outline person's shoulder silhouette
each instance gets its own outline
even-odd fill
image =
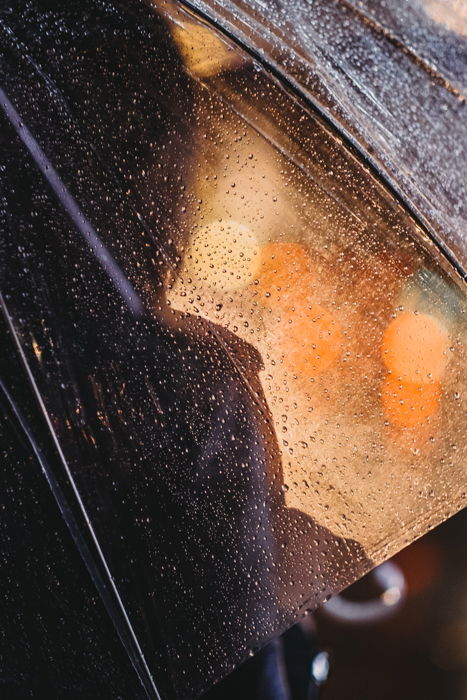
[[[259,598],[292,601],[297,594],[312,607],[313,599],[322,600],[347,581],[351,582],[359,569],[369,564],[362,548],[356,541],[335,535],[304,512],[286,506],[281,455],[271,414],[261,384],[259,374],[263,367],[261,356],[253,346],[226,329],[199,317],[175,313],[172,336],[175,366],[172,371],[172,400],[179,421],[182,415],[185,434],[191,442],[191,450],[185,445],[185,454],[190,454],[190,466],[184,475],[191,485],[187,496],[198,516],[203,513],[203,520],[196,520],[200,536],[209,542],[210,556],[215,552],[217,578],[212,585],[225,589],[225,576],[235,579],[238,587],[234,598],[247,608],[259,604]],[[255,586],[244,586],[243,573],[256,579]]]

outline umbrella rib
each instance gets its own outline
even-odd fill
[[[90,519],[64,454],[38,387],[20,342],[3,296],[0,291],[0,304],[20,357],[23,366],[27,375],[58,454],[89,532],[107,579],[107,586],[96,566],[93,556],[79,530],[79,526],[63,493],[52,472],[21,417],[6,389],[0,380],[0,386],[10,405],[46,477],[69,530],[82,556],[123,643],[142,684],[150,698],[161,700],[161,698],[118,590]],[[113,601],[103,594],[99,582],[112,592]],[[109,607],[118,612],[124,620],[117,622]],[[128,648],[131,643],[141,663],[135,659],[135,653]],[[121,629],[124,624],[127,634]],[[124,637],[130,638],[124,642]]]
[[[0,86],[0,104],[7,118],[31,156],[35,164],[49,185],[76,228],[80,233],[131,311],[136,316],[142,316],[144,312],[143,304],[133,287],[108,250],[76,201],[65,185],[59,174],[45,154],[2,88]]]

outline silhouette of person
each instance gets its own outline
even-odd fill
[[[14,29],[52,88],[56,114],[39,116],[31,105],[31,124],[119,268],[127,276],[148,311],[136,317],[127,309],[114,285],[59,206],[37,184],[38,175],[23,171],[17,185],[24,192],[15,214],[29,231],[40,231],[28,243],[39,263],[35,294],[47,303],[50,343],[44,350],[43,365],[48,367],[50,408],[79,488],[136,635],[163,697],[192,698],[297,619],[299,615],[370,567],[360,544],[336,536],[301,512],[285,507],[281,461],[273,423],[258,375],[263,365],[258,351],[232,333],[204,319],[168,308],[164,290],[185,238],[178,214],[185,202],[190,164],[197,135],[192,109],[196,91],[173,44],[166,24],[150,5],[130,0],[124,4],[89,0],[33,0]],[[20,206],[29,198],[36,203],[33,218]],[[251,687],[244,697],[259,697]]]

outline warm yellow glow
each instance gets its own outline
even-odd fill
[[[214,287],[220,293],[241,288],[252,282],[257,271],[259,258],[259,248],[256,236],[248,227],[236,221],[230,220],[213,221],[206,225],[199,228],[193,237],[184,260],[184,274],[203,286]]]
[[[201,78],[207,78],[215,75],[225,70],[232,70],[242,65],[242,60],[238,52],[234,51],[209,28],[186,21],[181,24],[174,24],[172,28],[172,34],[187,67],[190,72]]]

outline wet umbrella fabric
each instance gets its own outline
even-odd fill
[[[38,4],[38,15],[30,4],[24,27],[15,27],[20,38],[31,43],[29,54],[7,39],[9,100],[27,127],[6,112],[8,190],[6,256],[5,312],[22,357],[25,338],[33,339],[36,366],[28,379],[9,357],[5,377],[19,404],[35,389],[49,418],[47,429],[36,407],[29,410],[31,432],[49,450],[54,435],[64,460],[50,468],[59,480],[81,507],[83,538],[93,531],[97,561],[86,555],[86,563],[101,596],[107,584],[121,602],[119,630],[127,623],[136,641],[137,671],[152,677],[162,697],[192,697],[204,690],[304,612],[370,565],[358,543],[336,537],[311,519],[285,506],[280,456],[270,415],[258,378],[262,363],[257,351],[231,333],[208,322],[173,313],[168,317],[148,312],[138,319],[110,270],[124,270],[146,305],[163,294],[145,298],[148,279],[147,245],[171,259],[168,226],[155,226],[159,239],[141,239],[141,214],[134,211],[139,204],[146,215],[144,184],[131,175],[148,154],[137,149],[130,163],[127,157],[137,140],[173,138],[172,128],[162,121],[153,133],[146,122],[128,123],[121,103],[112,116],[120,140],[114,141],[111,130],[91,129],[92,118],[111,93],[88,100],[93,84],[83,72],[61,76],[62,56],[76,56],[74,42],[84,40],[96,50],[93,10],[103,25],[121,33],[125,12],[88,3],[80,32],[70,31],[74,9]],[[162,30],[155,16],[136,9],[136,27],[147,37]],[[10,666],[18,692],[28,692],[32,680],[25,667]],[[58,81],[63,91],[40,91],[48,59],[50,63],[49,81]],[[38,38],[38,16],[63,53]],[[162,203],[172,200],[177,179],[175,172],[160,195]],[[9,665],[17,655],[21,637],[12,637],[5,652]],[[121,83],[124,106],[135,93],[135,85],[126,77]],[[68,583],[73,570],[62,572],[61,588],[72,596],[72,609],[79,605]],[[91,572],[100,557],[109,580],[103,582]],[[49,670],[41,678],[55,675],[53,652],[42,657]],[[120,171],[130,175],[132,200],[129,204]],[[91,697],[93,687],[81,679],[76,691]],[[37,694],[48,692],[45,680],[37,680]],[[47,109],[51,97],[58,111],[52,118]],[[71,693],[65,662],[62,684]],[[95,244],[89,245],[88,223],[93,225]],[[177,61],[166,43],[166,61]],[[101,69],[109,70],[108,56],[104,51]],[[38,64],[32,68],[31,56],[39,50]],[[48,613],[43,601],[37,601],[42,615]],[[54,187],[53,172],[63,179]],[[20,579],[26,590],[31,582]]]

